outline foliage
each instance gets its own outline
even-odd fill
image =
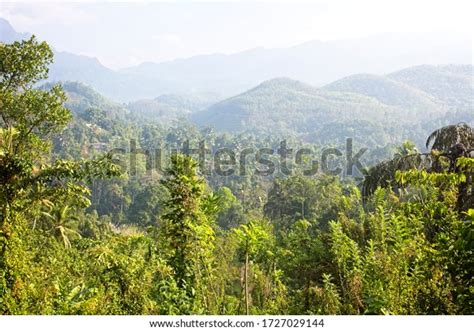
[[[163,216],[163,237],[166,238],[169,257],[168,263],[172,270],[177,289],[184,293],[179,297],[178,308],[179,313],[193,313],[199,303],[203,303],[203,292],[206,288],[206,282],[210,272],[214,237],[214,232],[209,219],[204,212],[203,204],[204,200],[204,182],[197,174],[197,164],[192,158],[179,154],[172,157],[171,166],[163,183],[169,192],[169,198],[165,203],[168,212]]]
[[[429,153],[420,153],[414,143],[406,142],[394,151],[389,145],[372,154],[374,163],[359,189],[353,181],[328,175],[303,176],[299,170],[290,175],[273,174],[262,178],[252,168],[259,163],[252,158],[246,174],[218,176],[184,153],[163,154],[165,171],[146,168],[150,160],[144,150],[175,147],[188,139],[193,147],[203,140],[213,152],[219,148],[278,148],[278,135],[264,137],[258,134],[219,134],[208,128],[200,130],[183,123],[168,127],[142,122],[122,106],[108,101],[82,84],[37,85],[47,74],[53,55],[47,44],[40,43],[35,38],[0,46],[0,314],[474,314],[474,224],[472,129],[468,124],[451,125],[434,131],[428,138]],[[261,110],[258,119],[273,120],[288,111],[290,98],[301,106],[293,118],[294,123],[304,123],[307,99],[318,100],[322,109],[339,110],[338,92],[322,91],[284,80],[269,82],[218,107],[231,106],[241,110],[245,102]],[[125,167],[132,154],[126,140],[134,138],[138,150],[137,175]],[[373,111],[387,110],[374,100],[344,94],[353,106],[367,102],[374,106]],[[193,112],[201,103],[168,96],[159,99],[172,105],[186,103]],[[257,104],[280,103],[285,112],[270,115]],[[320,151],[294,136],[288,141],[295,145]],[[385,81],[389,85],[413,97],[421,94],[407,92],[404,85]],[[393,159],[377,163],[375,161],[393,151]],[[382,90],[375,97],[401,104],[403,100],[387,100]],[[425,82],[416,82],[420,89],[432,90]],[[409,73],[398,73],[402,82],[410,78]],[[325,112],[311,114],[314,121]],[[343,123],[334,127],[351,130]],[[122,152],[103,154],[108,149]],[[426,103],[433,101],[422,94]]]

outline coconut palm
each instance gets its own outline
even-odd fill
[[[431,150],[447,151],[453,146],[458,144],[462,144],[468,149],[474,148],[474,133],[473,129],[468,124],[464,123],[458,123],[460,124],[446,126],[432,132],[427,139],[426,144],[426,148],[429,149],[431,144]]]
[[[404,145],[395,156],[393,159],[381,162],[367,171],[362,185],[362,192],[365,196],[369,196],[375,191],[377,187],[391,187],[397,191],[399,187],[395,180],[395,174],[396,170],[405,171],[412,169],[424,170],[430,172],[457,172],[461,170],[457,168],[457,160],[461,157],[471,157],[471,154],[474,150],[474,131],[467,123],[460,123],[455,125],[450,125],[439,129],[430,134],[426,142],[426,148],[431,151],[428,153],[419,153],[408,145]],[[473,174],[468,174],[466,182],[462,183],[459,188],[458,207],[462,210],[466,209],[472,202],[472,184]],[[449,166],[446,168],[446,160]]]
[[[432,160],[428,154],[414,152],[404,155],[397,154],[393,159],[380,162],[380,163],[365,171],[364,175],[364,179],[362,183],[362,192],[365,197],[370,195],[379,187],[391,187],[396,190],[398,186],[395,180],[395,173],[397,170],[406,171],[412,169],[416,169],[420,170],[430,168]]]
[[[71,248],[70,236],[73,235],[80,237],[82,236],[79,233],[71,228],[72,222],[78,220],[76,216],[72,215],[72,210],[68,205],[58,208],[53,208],[48,212],[42,212],[43,216],[51,221],[50,231],[54,233],[55,237],[59,240],[63,242],[65,248]]]

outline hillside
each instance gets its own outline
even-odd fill
[[[320,88],[287,78],[278,78],[267,81],[246,92],[218,102],[218,95],[193,93],[183,94],[165,94],[153,99],[145,99],[125,104],[114,103],[89,87],[79,83],[67,82],[62,84],[68,95],[67,105],[80,118],[90,121],[99,116],[110,121],[116,118],[167,125],[190,121],[201,127],[211,126],[221,132],[270,134],[282,137],[297,136],[309,142],[330,143],[336,141],[341,142],[347,137],[352,137],[371,146],[376,146],[399,142],[403,135],[421,144],[424,136],[436,127],[461,122],[473,123],[472,108],[473,89],[469,77],[469,66],[451,66],[442,67],[426,66],[409,68],[384,76],[366,74],[352,75]],[[445,84],[461,87],[458,89],[442,89]],[[102,127],[112,128],[112,124],[102,121]],[[99,110],[103,115],[89,113],[91,109]],[[431,78],[430,84],[424,83]]]
[[[316,130],[329,122],[341,122],[350,121],[356,118],[369,118],[380,121],[392,116],[394,109],[372,98],[354,93],[336,92],[319,89],[303,83],[285,78],[280,78],[264,82],[255,88],[237,96],[228,99],[214,105],[205,111],[194,114],[192,118],[197,124],[214,126],[222,131],[249,131],[282,133],[289,132],[307,133]]]
[[[158,121],[162,124],[169,124],[174,122],[174,121],[187,118],[190,114],[207,108],[218,100],[218,96],[211,94],[165,94],[153,99],[145,99],[132,102],[127,104],[126,107],[135,118],[149,121],[152,120]]]
[[[128,111],[125,107],[108,99],[87,85],[77,82],[59,82],[67,96],[67,100],[65,106],[71,110],[73,114],[80,115],[90,109],[94,109],[99,110],[104,113],[109,117],[113,118],[122,117],[126,115]],[[52,83],[47,83],[41,87],[44,88],[49,88]]]
[[[401,70],[387,75],[390,78],[409,85],[431,95],[445,103],[449,108],[457,110],[474,110],[474,67],[471,65],[456,65],[436,66],[422,65]]]
[[[347,77],[325,86],[324,89],[329,91],[350,92],[372,97],[387,105],[396,106],[403,108],[410,109],[416,112],[425,111],[440,111],[446,106],[440,100],[422,90],[416,88],[402,82],[383,76],[364,74],[360,74]]]
[[[469,82],[465,66],[433,67],[410,68],[385,76],[379,76],[366,74],[347,77],[319,89],[303,83],[286,78],[269,80],[246,92],[218,103],[204,111],[193,114],[191,118],[197,124],[203,126],[212,126],[221,131],[267,133],[286,135],[299,135],[310,141],[329,141],[340,140],[349,136],[367,140],[372,146],[397,141],[402,135],[411,136],[413,140],[420,139],[427,132],[438,126],[461,121],[472,123],[472,103],[473,89]],[[449,78],[449,84],[460,88],[443,89]],[[430,84],[422,85],[429,80]],[[418,132],[417,137],[412,132]]]
[[[8,21],[0,17],[0,42],[9,43],[11,43],[17,40],[19,40],[26,39],[30,37],[30,33],[22,33],[15,31],[15,30]]]
[[[218,103],[203,111],[195,114],[191,117],[197,124],[214,126],[222,131],[253,131],[294,131],[305,133],[319,128],[323,125],[330,122],[343,122],[361,119],[368,119],[373,122],[382,121],[386,122],[391,120],[403,122],[408,119],[399,119],[400,115],[409,115],[409,110],[383,103],[375,98],[370,96],[349,92],[332,91],[327,89],[319,89],[303,83],[286,78],[279,78],[265,82],[246,92]],[[422,114],[410,114],[417,119]]]

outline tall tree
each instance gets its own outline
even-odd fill
[[[0,269],[0,313],[23,313],[28,301],[28,290],[26,279],[30,270],[28,263],[31,253],[28,249],[27,233],[29,221],[39,213],[39,206],[46,201],[53,201],[57,202],[74,201],[76,205],[87,206],[89,202],[87,198],[89,191],[83,181],[96,177],[107,177],[119,173],[118,168],[109,163],[109,158],[78,162],[57,160],[51,164],[49,154],[52,136],[64,129],[71,117],[70,111],[63,106],[65,96],[60,86],[55,86],[48,90],[35,88],[35,84],[48,76],[48,66],[53,60],[53,53],[45,42],[39,43],[34,36],[27,40],[10,44],[0,44]]]
[[[210,274],[211,260],[214,247],[214,231],[211,225],[211,221],[204,211],[206,200],[204,180],[197,173],[197,163],[190,157],[180,154],[171,156],[171,166],[167,173],[167,177],[163,182],[164,186],[168,189],[170,198],[164,203],[168,211],[163,217],[163,238],[166,242],[170,253],[168,262],[173,271],[173,275],[178,288],[184,292],[188,305],[184,305],[180,313],[191,313],[194,305],[199,302],[206,306],[202,293],[206,286],[206,279]]]

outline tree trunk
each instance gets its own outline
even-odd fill
[[[249,315],[249,296],[248,277],[248,268],[249,260],[248,253],[246,253],[245,258],[244,280],[245,282],[245,299],[246,315]]]

